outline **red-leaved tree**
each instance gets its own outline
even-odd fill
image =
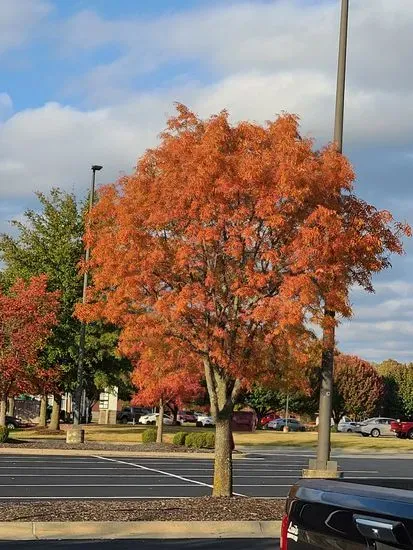
[[[313,339],[306,322],[308,318],[321,325],[326,298],[334,312],[348,316],[351,311],[348,299],[349,284],[355,281],[366,287],[370,284],[369,269],[382,267],[381,255],[402,250],[399,236],[393,233],[391,216],[379,214],[352,195],[353,172],[346,159],[331,146],[321,151],[313,151],[313,141],[299,137],[297,117],[286,114],[263,126],[246,122],[231,126],[225,111],[204,121],[182,106],[178,104],[178,115],[170,119],[159,146],[146,152],[140,160],[135,173],[102,190],[93,214],[87,238],[92,250],[93,289],[88,307],[78,309],[85,319],[104,318],[120,326],[125,340],[139,339],[143,331],[171,341],[186,353],[195,355],[203,363],[212,412],[216,420],[216,444],[213,494],[218,497],[232,495],[231,420],[233,409],[241,388],[286,372],[286,365],[298,372],[308,361],[308,348]]]
[[[5,421],[7,398],[11,389],[22,392],[30,388],[30,367],[36,364],[39,351],[46,341],[57,319],[56,315],[59,307],[59,292],[47,292],[47,278],[42,276],[32,278],[28,283],[20,280],[15,283],[7,294],[0,292],[0,425],[4,427]]]
[[[132,376],[132,382],[139,390],[133,401],[142,405],[159,406],[159,411],[157,435],[157,443],[161,443],[163,436],[163,423],[165,406],[173,407],[180,406],[193,400],[203,392],[200,384],[201,370],[201,364],[198,358],[185,352],[182,347],[178,347],[165,339],[152,338],[141,343],[141,351],[139,359],[136,363]]]

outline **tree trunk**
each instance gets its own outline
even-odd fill
[[[49,425],[49,429],[54,431],[59,430],[60,430],[60,416],[61,400],[61,396],[59,395],[54,395],[53,398],[53,405],[50,423]]]
[[[178,406],[174,405],[175,404],[168,403],[167,405],[170,410],[170,412],[172,416],[173,424],[174,426],[178,425],[178,421],[177,418],[179,410]]]
[[[7,401],[8,403],[8,415],[10,416],[14,416],[15,412],[15,401],[14,397],[9,397]]]
[[[0,426],[3,426],[3,428],[6,424],[6,417],[7,401],[7,397],[5,396],[1,396],[0,401]]]
[[[162,399],[160,399],[159,410],[159,414],[157,424],[157,435],[156,442],[158,443],[162,443],[163,439],[163,429],[164,409],[164,404]]]
[[[208,391],[210,397],[211,411],[216,423],[215,453],[214,470],[213,497],[228,497],[232,496],[233,489],[232,458],[233,442],[231,424],[234,406],[240,391],[241,385],[239,380],[231,378],[216,365],[206,358],[204,362]]]
[[[38,428],[45,428],[47,424],[47,396],[43,395],[40,402],[40,408],[39,417]]]
[[[232,434],[231,425],[231,418],[224,419],[216,419],[215,447],[214,473],[213,492],[213,496],[232,496],[233,486],[232,450],[231,445]]]

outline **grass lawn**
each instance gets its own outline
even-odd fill
[[[252,433],[239,433],[235,434],[235,441],[237,445],[254,446],[288,446],[302,448],[315,448],[317,444],[317,432],[305,432],[285,433],[265,430]],[[366,438],[358,434],[336,433],[331,433],[331,440],[332,448],[350,451],[387,451],[392,452],[413,450],[413,441],[405,440],[400,440],[395,437]]]
[[[317,443],[317,432],[286,433],[264,430],[253,433],[237,432],[234,435],[235,444],[239,446],[265,446],[305,448],[315,448]],[[400,440],[392,437],[372,438],[365,438],[358,434],[350,434],[332,433],[332,447],[349,451],[387,451],[392,452],[413,450],[413,441],[407,440]],[[85,427],[87,441],[122,443],[141,443],[141,433],[148,427],[140,425],[89,425]],[[15,430],[10,433],[11,438],[33,439],[65,439],[66,435],[63,429],[60,434],[53,433],[48,435],[47,430],[38,431],[32,429],[28,430]],[[172,442],[173,434],[179,431],[200,431],[201,429],[191,425],[182,426],[164,426],[164,442]]]
[[[87,441],[102,442],[111,442],[120,444],[141,443],[141,435],[144,430],[150,428],[156,428],[155,426],[131,425],[90,425],[82,427],[85,429],[85,438]],[[26,429],[22,430],[14,430],[10,432],[10,438],[21,439],[66,439],[66,426],[64,426],[60,433],[53,432],[49,434],[47,430]],[[175,433],[181,431],[199,431],[201,429],[191,425],[186,426],[164,426],[164,442],[171,442]]]

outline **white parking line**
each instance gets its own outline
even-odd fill
[[[241,472],[248,472],[251,474],[255,472],[266,472],[264,473],[273,472],[302,472],[302,468],[294,469],[275,469],[271,468],[261,469],[252,469],[238,468],[234,468],[234,473]],[[167,469],[172,472],[202,472],[209,471],[213,472],[213,468],[203,468],[199,469],[191,468],[174,468],[172,467]],[[274,477],[278,477],[275,474]]]
[[[171,473],[140,465],[105,457],[96,456],[95,458],[99,458],[103,460],[131,466],[145,470],[154,472],[185,481],[189,483],[193,483],[197,485],[205,486],[213,489],[212,485],[208,484]],[[242,494],[234,493],[237,496],[247,496]]]
[[[32,469],[41,470],[63,470],[66,468],[59,467],[37,466],[39,467],[25,466],[0,466],[0,469],[9,469],[7,470],[16,469],[29,469],[34,470]],[[128,468],[110,467],[70,467],[66,469],[73,470],[119,470],[132,470],[132,467]],[[136,467],[136,465],[132,464],[130,465]]]
[[[82,488],[85,487],[102,487],[106,488],[117,487],[149,487],[153,488],[160,487],[179,487],[196,488],[187,485],[189,484],[160,484],[156,483],[148,484],[111,484],[105,483],[107,484],[2,484],[0,487],[51,487],[55,488],[57,487],[61,488],[78,487]],[[199,484],[206,485],[200,482],[199,482]]]
[[[10,460],[8,461],[0,462],[0,464],[6,464],[10,465],[17,464],[21,465],[25,464],[31,467],[36,467],[32,465],[41,464],[61,464],[61,466],[67,465],[86,464],[99,464],[99,461],[66,461],[68,462],[50,460],[40,461],[41,460],[35,461],[22,461]],[[8,467],[6,466],[0,466],[1,468]]]
[[[18,477],[32,477],[37,478],[48,477],[46,478],[53,477],[63,478],[68,477],[73,478],[84,477],[88,478],[91,477],[114,478],[141,478],[145,479],[150,478],[159,478],[163,477],[163,474],[128,474],[124,475],[120,474],[112,474],[108,476],[107,474],[75,474],[77,475],[69,474],[45,474],[41,475],[37,474],[0,474],[0,478],[3,477],[17,478]],[[207,475],[203,476],[195,476],[200,477],[211,478],[211,475]],[[249,476],[238,476],[241,477],[251,477]],[[5,485],[0,484],[0,488]]]
[[[291,487],[291,484],[267,484],[263,485],[251,484],[236,484],[233,486],[240,487],[258,487],[262,489],[262,488],[271,487]]]

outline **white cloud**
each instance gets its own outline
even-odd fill
[[[105,108],[88,111],[82,111],[55,103],[49,103],[37,109],[30,109],[17,113],[0,126],[0,161],[1,193],[3,198],[22,197],[32,194],[36,190],[46,190],[54,186],[60,186],[70,190],[74,184],[76,192],[83,192],[88,185],[90,168],[92,163],[103,163],[105,170],[99,175],[101,181],[114,181],[122,171],[131,172],[136,164],[138,155],[147,147],[154,144],[157,134],[164,124],[164,114],[168,107],[161,97],[141,96],[138,101],[112,108]]]
[[[80,12],[64,23],[60,31],[64,51],[73,55],[84,49],[93,50],[111,44],[119,54],[108,63],[99,65],[82,77],[67,84],[66,91],[86,94],[94,105],[101,106],[123,101],[135,93],[133,89],[139,75],[160,70],[168,63],[188,61],[197,64],[199,71],[212,71],[214,82],[204,83],[199,91],[200,100],[194,99],[196,106],[202,102],[204,113],[229,108],[235,118],[266,119],[283,110],[296,111],[302,118],[304,127],[323,141],[329,141],[332,134],[339,11],[339,2],[312,3],[295,0],[280,0],[272,2],[233,2],[147,19],[137,17],[106,19],[91,11]],[[413,73],[404,69],[410,65],[411,50],[410,37],[413,26],[413,2],[406,0],[353,0],[351,4],[345,127],[345,143],[406,143],[412,139],[411,122],[413,115]],[[166,80],[164,88],[171,84]]]
[[[13,107],[13,103],[11,98],[7,93],[3,92],[4,93],[0,93],[0,121],[10,115],[11,112]]]
[[[413,361],[413,348],[411,344],[413,333],[413,283],[408,280],[396,279],[388,281],[380,281],[375,284],[376,294],[362,294],[357,290],[353,294],[355,301],[353,318],[342,322],[337,331],[338,348],[347,353],[355,353],[369,360],[378,361],[390,357],[403,361]]]
[[[50,13],[52,8],[49,2],[44,0],[1,0],[0,27],[0,56],[10,49],[20,46],[28,39],[32,31],[37,24]]]

